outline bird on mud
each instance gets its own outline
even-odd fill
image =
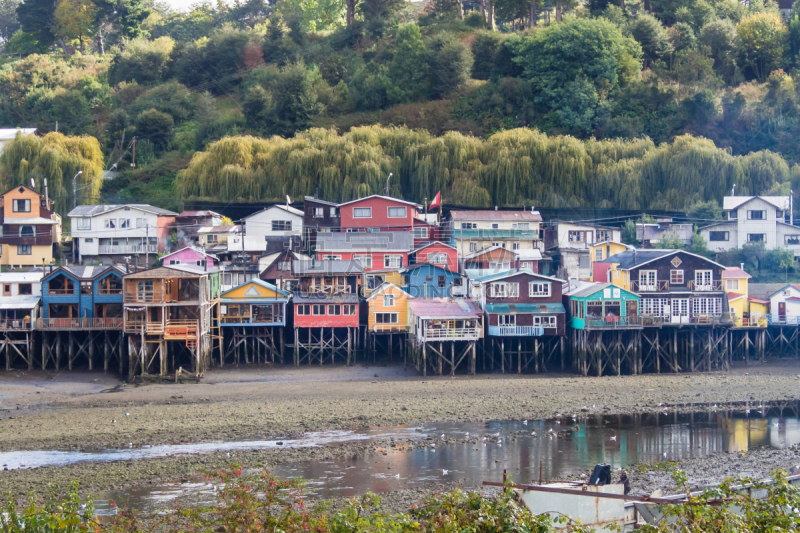
[[[534,438],[537,437],[537,434],[534,430],[531,434]]]
[[[523,420],[523,425],[527,425],[528,424],[528,420]]]
[[[443,469],[442,471],[442,475],[444,476],[449,474],[449,470]]]
[[[109,422],[113,424],[114,423],[116,423],[116,421],[117,420],[113,419]]]
[[[612,441],[616,441],[617,440],[617,436],[614,436],[610,437],[611,442]]]

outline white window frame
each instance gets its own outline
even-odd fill
[[[502,326],[515,327],[516,325],[516,315],[510,314],[499,314],[498,317],[498,326]]]
[[[312,304],[312,316],[325,316],[326,306],[325,304]],[[322,313],[317,313],[316,311],[318,310],[321,309]]]
[[[417,226],[413,228],[413,233],[414,239],[427,239],[429,235],[428,231],[430,230],[424,226]]]
[[[603,259],[603,251],[602,247],[599,247],[595,249],[595,260],[598,261],[602,261]]]
[[[639,285],[640,291],[644,287],[651,287],[656,288],[658,285],[657,270],[639,270]]]
[[[695,270],[695,287],[713,287],[713,270]]]
[[[394,307],[395,305],[395,298],[393,294],[384,294],[383,297],[383,306],[386,307]]]
[[[342,255],[330,254],[324,254],[320,255],[320,260],[341,260]]]
[[[748,210],[747,213],[747,219],[750,220],[757,220],[762,221],[767,219],[767,211],[765,210]],[[752,217],[753,213],[762,213],[764,217],[760,218],[756,218]]]
[[[685,273],[683,269],[670,269],[670,284],[683,285],[685,282]],[[676,278],[679,273],[680,282],[673,280],[674,275]]]
[[[296,307],[298,316],[310,316],[311,314],[311,308],[310,304],[298,304]]]
[[[384,268],[402,268],[402,259],[403,259],[402,255],[398,255],[386,254],[384,257]]]
[[[389,206],[387,209],[387,218],[407,218],[408,210],[407,206]],[[392,214],[393,210],[395,210],[395,213],[400,212],[397,210],[402,210],[402,215]]]
[[[292,220],[272,220],[271,223],[271,228],[273,232],[288,231],[292,231]]]
[[[375,324],[399,324],[399,314],[396,312],[377,312],[375,315]],[[386,320],[388,317],[388,321]]]
[[[130,229],[131,227],[131,223],[130,219],[121,218],[118,220],[119,224],[119,228],[122,229]]]
[[[341,304],[328,304],[327,307],[327,315],[330,316],[341,316]]]
[[[709,242],[728,242],[729,240],[729,231],[723,231],[719,230],[721,231],[709,231]],[[718,239],[712,238],[714,234],[722,234],[723,238],[722,239]]]
[[[76,227],[77,230],[82,231],[87,230],[91,230],[91,217],[81,217],[77,218]]]
[[[461,229],[477,229],[477,225],[476,223],[468,222],[463,222],[459,225]]]
[[[739,289],[739,279],[727,279],[726,282],[726,291],[738,291]]]
[[[147,222],[145,218],[137,218],[136,221],[136,227],[139,228],[144,228],[148,226]]]
[[[541,326],[546,329],[553,329],[557,328],[557,317],[550,315],[533,315],[533,326]]]
[[[469,245],[469,252],[477,252],[477,243],[473,242],[470,242]]]
[[[547,282],[529,282],[529,297],[547,297],[551,296],[551,283]]]
[[[32,255],[32,246],[30,245],[18,245],[17,248],[17,255]]]
[[[498,298],[515,298],[519,297],[519,283],[515,282],[494,282],[490,284],[491,290],[491,297]]]
[[[372,207],[353,207],[353,218],[372,218]]]
[[[501,272],[506,271],[511,269],[511,265],[510,261],[503,261],[499,262],[495,261],[489,261],[489,268],[497,272]]]
[[[115,218],[108,218],[110,219],[105,219],[105,229],[116,229],[117,227],[117,219]]]
[[[767,235],[763,233],[748,233],[747,236],[747,242],[761,242],[766,243],[767,239]],[[750,238],[755,236],[760,236],[761,240],[755,239]]]
[[[31,199],[12,199],[12,211],[16,213],[18,212],[25,213],[31,213]],[[23,207],[20,209],[20,205]]]
[[[339,217],[338,208],[336,207],[330,207],[330,212],[329,210],[330,216],[330,217],[334,218],[338,218]]]
[[[357,308],[355,304],[343,304],[342,315],[345,316],[355,316],[357,313]]]
[[[362,267],[366,269],[368,268],[372,268],[372,254],[353,254],[353,260],[357,260],[361,262]]]
[[[315,218],[324,218],[325,207],[316,207],[314,209],[313,207],[312,217]]]
[[[169,265],[179,265],[181,264],[181,260],[179,259],[170,259],[169,261]]]
[[[441,252],[429,253],[427,257],[427,262],[430,264],[440,264],[444,265],[448,264],[448,257],[446,253]]]
[[[512,245],[512,250],[519,250],[520,248],[520,243],[518,242],[513,242]]]

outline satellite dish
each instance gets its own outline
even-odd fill
[[[34,178],[30,178],[31,184],[31,188],[34,189],[35,189],[35,185]]]

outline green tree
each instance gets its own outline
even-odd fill
[[[722,75],[725,80],[729,81],[733,73],[734,65],[732,54],[736,46],[736,28],[730,20],[724,19],[720,19],[711,22],[704,26],[699,37],[700,43],[708,48],[711,57],[714,61],[714,70]]]
[[[640,245],[640,242],[637,238],[636,229],[636,223],[633,219],[628,219],[621,228],[621,239],[623,243],[636,246]]]
[[[699,225],[704,225],[705,221],[722,220],[722,210],[717,201],[713,200],[710,200],[706,202],[697,202],[691,205],[687,211],[687,216],[691,219],[697,220]]]
[[[662,59],[672,53],[673,48],[666,30],[659,20],[647,13],[642,13],[635,18],[629,25],[631,36],[641,45],[645,67],[655,60]]]
[[[17,17],[21,26],[22,31],[32,35],[40,46],[49,47],[56,41],[56,37],[52,30],[52,25],[54,21],[54,15],[56,7],[56,0],[27,0],[17,5]]]
[[[401,102],[414,101],[426,96],[428,92],[428,76],[426,70],[419,67],[426,63],[427,50],[421,36],[419,27],[414,22],[400,27],[397,32],[394,55],[389,67],[389,75],[394,86],[390,97],[395,101]]]
[[[97,9],[92,0],[57,0],[55,11],[53,15],[52,33],[63,42],[77,40],[82,52],[85,44],[89,39],[89,34],[92,33],[96,18]]]
[[[738,62],[746,76],[751,79],[755,78],[763,81],[773,71],[781,68],[783,63],[783,53],[788,37],[788,31],[778,14],[767,12],[757,12],[749,16],[740,22],[736,29],[738,40]]]
[[[472,46],[472,54],[474,59],[471,76],[475,79],[486,80],[490,78],[491,74],[495,67],[495,57],[504,40],[502,36],[496,32],[483,31],[476,34]]]
[[[135,124],[137,139],[141,141],[146,140],[150,141],[157,149],[163,150],[168,148],[174,137],[174,121],[171,116],[155,109],[149,109],[139,114],[135,120]]]
[[[406,0],[361,0],[356,7],[363,18],[367,30],[372,36],[379,37],[383,36],[387,29],[393,26],[397,23],[397,14],[404,4]]]
[[[131,81],[135,80],[140,83],[148,83],[160,80],[166,75],[170,62],[172,53],[176,45],[172,38],[164,36],[151,41],[145,38],[139,38],[128,42],[120,52],[116,54],[109,69],[109,82],[114,85],[123,81]]]
[[[323,111],[323,105],[318,102],[318,95],[314,85],[316,80],[312,71],[308,69],[302,60],[288,65],[282,68],[272,87],[272,94],[275,107],[275,115],[280,133],[287,134],[310,127],[313,119]]]
[[[17,7],[21,0],[0,0],[0,41],[7,41],[16,31],[20,29],[20,24],[17,15]]]
[[[441,32],[433,38],[428,46],[429,53],[428,58],[429,75],[431,91],[434,98],[439,98],[449,95],[467,82],[469,78],[473,62],[472,54],[469,48],[453,34],[446,32]]]

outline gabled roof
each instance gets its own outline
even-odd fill
[[[395,232],[371,232],[317,233],[316,251],[321,253],[340,252],[409,252],[413,247],[414,242],[413,233],[409,231],[399,231]]]
[[[493,245],[468,255],[464,259],[465,261],[471,259],[478,257],[489,252],[494,251],[500,249],[508,253],[516,256],[515,252],[502,247],[498,245]]]
[[[602,241],[594,243],[587,245],[591,248],[602,245],[611,244],[615,244],[620,245],[624,247],[628,250],[632,250],[636,248],[635,247],[631,245],[626,244],[619,241],[609,240],[605,240],[607,241]]]
[[[409,306],[415,316],[426,319],[463,319],[480,318],[482,313],[476,303],[470,299],[427,298],[417,298],[409,300]]]
[[[206,266],[202,266],[189,264],[180,264],[178,265],[165,265],[165,268],[177,270],[188,273],[192,273],[200,275],[215,273],[219,272],[219,270],[215,268],[206,268]]]
[[[728,301],[734,301],[739,299],[745,296],[745,294],[743,293],[731,292],[727,292]]]
[[[525,274],[538,278],[561,283],[565,283],[565,280],[553,277],[546,276],[539,274],[527,269],[521,269],[519,270],[510,270],[502,272],[479,277],[472,278],[472,281],[476,281],[480,283],[492,282],[518,275]]]
[[[339,204],[339,207],[355,203],[360,202],[374,198],[380,198],[386,200],[405,204],[413,206],[416,208],[421,208],[422,206],[414,202],[403,200],[382,195],[371,195],[366,197],[354,200]]]
[[[17,132],[24,136],[33,134],[37,132],[37,128],[0,128],[0,141],[7,141],[15,139]]]
[[[113,211],[121,209],[126,207],[152,213],[161,216],[177,216],[177,213],[147,204],[107,204],[105,205],[84,205],[78,206],[69,212],[67,216],[72,217],[93,217]]]
[[[439,264],[427,263],[416,263],[397,269],[398,272],[403,273],[409,272],[415,270],[427,267],[447,272],[456,276],[461,276],[461,274],[457,272]]]
[[[0,283],[33,282],[38,282],[45,276],[45,272],[41,269],[33,269],[28,271],[16,271],[0,272]]]
[[[727,267],[722,273],[722,279],[749,279],[753,277],[739,267]]]
[[[192,217],[222,217],[222,215],[213,211],[207,210],[197,210],[193,211],[183,211],[176,216],[187,218]]]
[[[256,284],[266,289],[271,290],[284,297],[287,297],[291,294],[288,292],[278,288],[274,285],[268,282],[262,280],[258,278],[254,278],[244,283],[232,288],[227,290],[220,295],[221,299],[225,297],[225,295],[243,286],[250,284]],[[265,298],[265,297],[259,295],[258,297]],[[236,299],[242,299],[241,297]]]
[[[698,228],[698,231],[702,231],[711,228],[719,226],[729,226],[736,227],[738,223],[736,219],[732,220],[726,220],[717,222]]]
[[[301,217],[303,216],[303,211],[297,209],[287,205],[283,204],[274,204],[274,205],[266,207],[262,209],[240,219],[244,221],[264,212],[274,209],[279,209],[296,216]]]
[[[96,278],[107,273],[111,270],[117,272],[120,276],[124,276],[125,272],[121,269],[115,266],[109,265],[90,266],[72,265],[63,265],[53,270],[54,271],[41,278],[43,282],[54,277],[60,272],[65,272],[80,280],[88,280]]]
[[[294,274],[303,275],[308,275],[312,274],[321,275],[348,274],[362,274],[364,271],[360,261],[354,260],[316,260],[312,259],[311,261],[293,260],[292,265],[292,270]]]
[[[304,201],[314,202],[333,207],[338,207],[339,204],[332,202],[331,202],[314,197],[310,196],[304,196]]]
[[[176,268],[176,266],[161,266],[126,274],[124,279],[147,279],[170,278],[196,278],[200,277],[200,273],[193,273]]]
[[[0,196],[4,196],[7,194],[20,188],[22,188],[32,192],[42,197],[44,197],[44,195],[27,186],[20,184],[10,188],[0,195]],[[51,203],[54,203],[54,200],[50,200]]]
[[[767,305],[770,303],[769,300],[764,300],[753,296],[749,296],[748,299],[749,302],[755,303],[763,305]]]
[[[444,243],[440,241],[429,241],[414,249],[408,253],[415,253],[425,248],[435,245],[441,245],[450,248],[454,251],[457,250],[454,246]]]
[[[371,293],[365,300],[370,300],[379,294],[385,291],[390,288],[393,288],[406,295],[406,297],[410,299],[413,298],[412,296],[401,288],[394,284],[390,283],[384,282]]]
[[[754,199],[758,198],[770,204],[779,209],[784,210],[789,209],[789,196],[726,196],[723,200],[723,210],[727,211],[738,208]]]
[[[635,293],[614,285],[611,283],[606,282],[602,283],[599,283],[595,285],[582,287],[572,293],[568,293],[568,296],[580,298],[591,296],[608,288],[618,289],[632,295],[636,296]]]
[[[195,252],[201,255],[205,255],[207,257],[211,257],[214,259],[219,259],[215,255],[205,252],[201,249],[194,246],[187,246],[174,252],[172,252],[162,257],[162,261],[165,258],[170,257],[179,253],[185,250],[190,249]]]
[[[658,259],[681,253],[702,259],[715,265],[721,268],[727,267],[705,257],[682,250],[665,249],[663,250],[631,250],[619,253],[609,257],[602,261],[605,263],[618,263],[618,270],[629,270],[649,263]]]
[[[453,221],[509,221],[538,222],[542,221],[542,216],[538,211],[516,210],[497,211],[493,210],[451,210],[450,215]]]
[[[782,292],[788,288],[792,288],[796,290],[796,291],[800,291],[800,284],[787,284],[785,285],[784,285],[779,289],[775,291],[768,295],[770,299],[777,294],[781,292]]]

